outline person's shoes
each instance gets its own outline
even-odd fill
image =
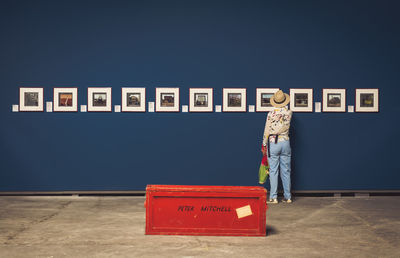
[[[290,199],[284,199],[283,202],[286,203],[292,203],[292,200]]]
[[[277,204],[278,202],[277,198],[273,198],[275,199],[270,199],[266,202],[268,203]]]

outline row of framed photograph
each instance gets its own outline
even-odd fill
[[[87,112],[112,112],[112,107],[111,96],[112,92],[112,87],[90,87],[87,89],[88,93]],[[121,93],[122,98],[121,107],[122,112],[146,112],[146,88],[132,87],[123,87]],[[58,112],[78,112],[78,88],[74,87],[63,88],[54,88],[53,101],[53,111]],[[180,107],[179,88],[156,88],[155,108],[155,112],[180,112]],[[213,88],[189,88],[189,112],[213,112]],[[223,99],[222,112],[246,112],[247,88],[223,88]],[[20,87],[19,98],[19,111],[43,111],[43,88],[33,87]],[[379,89],[355,89],[355,112],[379,112]],[[346,89],[322,89],[322,112],[346,112]],[[290,88],[290,109],[294,112],[313,112],[313,88]],[[270,99],[279,88],[256,88],[256,99],[255,112],[268,112],[274,109],[270,103]]]

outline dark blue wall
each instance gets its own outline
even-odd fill
[[[400,81],[400,29],[399,2],[383,0],[369,1],[247,1],[115,1],[13,1],[0,2],[0,78],[2,98],[0,102],[0,191],[107,190],[144,190],[146,184],[256,185],[261,154],[259,149],[265,120],[265,113],[212,113],[204,114],[182,113],[12,113],[11,104],[18,104],[19,87],[45,87],[45,101],[52,101],[52,87],[79,86],[79,104],[86,104],[86,88],[93,86],[113,86],[113,104],[120,104],[121,87],[138,86],[147,87],[147,101],[155,101],[155,87],[172,86],[181,88],[181,104],[187,105],[189,87],[214,87],[215,104],[222,105],[222,87],[247,87],[248,104],[255,104],[255,88],[260,87],[279,87],[287,92],[292,88],[314,88],[314,101],[321,101],[321,88],[347,88],[347,104],[354,105],[354,88],[380,88],[380,113],[295,113],[292,124],[293,169],[292,176],[294,190],[341,189],[400,189],[399,143]]]

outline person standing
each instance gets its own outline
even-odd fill
[[[291,186],[291,151],[289,135],[289,131],[292,115],[292,111],[287,108],[290,99],[289,95],[280,90],[271,97],[270,102],[274,109],[268,113],[263,136],[263,146],[262,151],[264,155],[267,154],[270,168],[270,172],[269,176],[270,182],[270,196],[268,202],[271,203],[278,203],[277,194],[279,169],[284,191],[284,198],[283,202],[292,203],[290,190]]]

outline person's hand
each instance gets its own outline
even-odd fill
[[[267,153],[266,149],[267,148],[263,146],[261,150],[263,154],[263,156],[266,156],[266,151]]]

